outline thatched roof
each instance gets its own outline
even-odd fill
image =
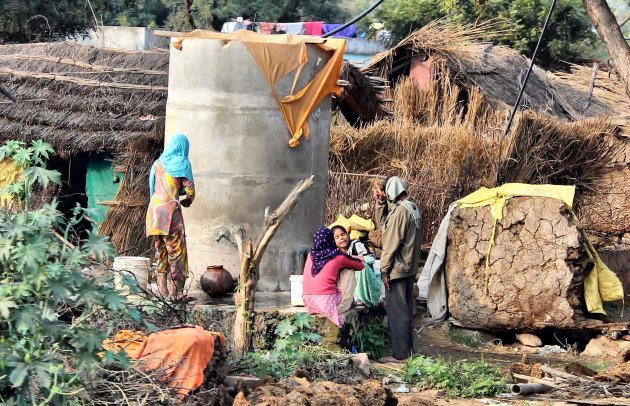
[[[424,60],[430,56],[438,64],[445,66],[457,83],[465,87],[475,86],[480,89],[490,104],[496,109],[510,109],[514,104],[529,65],[531,61],[510,48],[481,42],[480,38],[488,35],[488,27],[459,27],[439,22],[433,22],[413,33],[391,49],[377,55],[364,70],[367,75],[378,75],[395,83],[401,77],[409,74],[411,60],[415,57]],[[527,83],[521,106],[552,116],[564,117],[575,120],[585,117],[610,116],[616,124],[622,126],[622,131],[630,136],[630,102],[617,81],[600,72],[594,85],[594,90],[589,103],[589,90],[592,74],[589,68],[574,67],[573,73],[553,74],[535,66]]]
[[[117,151],[134,139],[162,139],[167,92],[169,56],[164,50],[136,52],[97,48],[69,42],[9,45],[0,46],[0,85],[18,99],[17,104],[0,95],[0,141],[14,139],[27,141],[31,139],[40,138],[52,144],[59,153],[65,155],[83,151]]]

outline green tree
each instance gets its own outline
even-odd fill
[[[511,46],[526,56],[532,54],[549,7],[551,0],[488,0],[483,2],[476,0],[392,0],[383,4],[376,14],[392,32],[395,40],[400,40],[414,30],[425,25],[430,21],[442,18],[452,22],[472,24],[493,19],[500,34],[492,38],[494,42]],[[591,57],[601,54],[601,47],[593,30],[592,25],[581,3],[570,0],[558,0],[537,59],[537,63],[544,66],[558,65],[561,61],[570,61],[578,57]]]
[[[101,360],[102,342],[112,331],[99,331],[86,322],[92,313],[100,308],[119,320],[131,316],[137,320],[142,318],[136,309],[128,309],[122,296],[115,290],[82,275],[81,269],[93,258],[99,260],[112,255],[113,247],[103,238],[91,233],[81,246],[69,247],[54,235],[53,230],[67,238],[70,231],[84,216],[82,209],[78,208],[73,218],[66,222],[53,203],[36,210],[0,211],[0,403],[10,405],[39,404],[63,404],[64,398],[80,388],[80,376],[91,371]],[[36,140],[29,148],[16,141],[11,141],[0,149],[4,159],[8,157],[26,169],[18,187],[5,188],[2,193],[13,193],[18,200],[27,197],[33,185],[59,181],[59,174],[45,169],[45,161],[52,149],[48,144]],[[126,361],[126,356],[106,352],[104,359]]]
[[[338,1],[330,0],[193,0],[192,11],[195,22],[201,28],[212,28],[219,31],[225,22],[240,16],[246,19],[258,21],[281,22],[293,22],[315,20],[319,20],[331,22],[344,22],[350,15],[340,6]],[[167,6],[172,9],[169,19],[169,26],[176,30],[189,30],[182,1],[176,0],[167,0]]]

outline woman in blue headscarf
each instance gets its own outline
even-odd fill
[[[184,225],[181,207],[189,207],[193,201],[195,196],[194,182],[191,165],[188,158],[189,152],[189,143],[187,137],[180,133],[173,136],[161,156],[152,165],[149,178],[150,202],[146,217],[146,235],[154,237],[156,253],[159,294],[179,302],[187,302],[195,299],[184,296],[183,292],[185,280],[188,276],[188,264]],[[180,201],[180,195],[185,197]]]

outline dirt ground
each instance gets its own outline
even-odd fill
[[[459,334],[460,330],[449,329],[446,323],[434,323],[420,313],[415,319],[415,334],[414,353],[435,357],[441,357],[448,360],[463,360],[474,361],[482,359],[492,365],[499,367],[509,381],[509,369],[512,364],[523,359],[524,350],[507,339],[502,342],[498,340],[494,343],[488,343],[484,345],[473,339],[466,339],[466,335]],[[551,405],[558,406],[590,403],[577,403],[560,399],[554,400],[552,395],[545,398],[529,397],[501,397],[493,399],[449,399],[442,395],[437,390],[417,391],[407,394],[394,394],[398,399],[400,406],[426,406],[431,405],[442,406],[487,405]],[[552,354],[544,356],[528,353],[527,357],[531,363],[544,363],[563,370],[566,365],[572,362],[578,362],[595,369],[602,369],[615,364],[617,360],[598,357],[590,357],[580,356],[576,351],[560,354]],[[390,364],[373,364],[374,368],[384,373],[396,372],[392,369],[403,367],[402,365]],[[488,339],[493,337],[486,336],[482,338]]]

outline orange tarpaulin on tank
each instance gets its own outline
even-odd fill
[[[140,360],[144,369],[148,371],[160,369],[165,373],[163,380],[176,389],[180,398],[185,397],[190,391],[199,387],[204,381],[204,371],[212,359],[214,352],[214,339],[218,336],[221,347],[225,346],[225,338],[223,334],[208,331],[199,326],[192,328],[171,329],[148,335],[128,330],[122,330],[117,333],[114,338],[103,342],[103,348],[112,351],[124,350],[130,358]]]
[[[195,30],[182,36],[172,45],[177,49],[181,50],[183,41],[187,39],[214,39],[226,41],[239,41],[245,45],[254,59],[269,85],[291,134],[289,145],[294,148],[299,144],[299,140],[302,135],[307,139],[309,138],[308,118],[318,104],[329,94],[340,95],[340,90],[337,84],[342,62],[345,45],[345,40],[333,38],[324,39],[315,37],[287,35],[263,35],[244,30],[239,30],[233,33],[225,34],[202,30]],[[314,44],[323,50],[332,53],[331,57],[310,82],[301,89],[295,93],[295,87],[302,69],[308,60],[306,44]],[[275,84],[294,70],[295,72],[290,95],[281,96],[276,93]]]

